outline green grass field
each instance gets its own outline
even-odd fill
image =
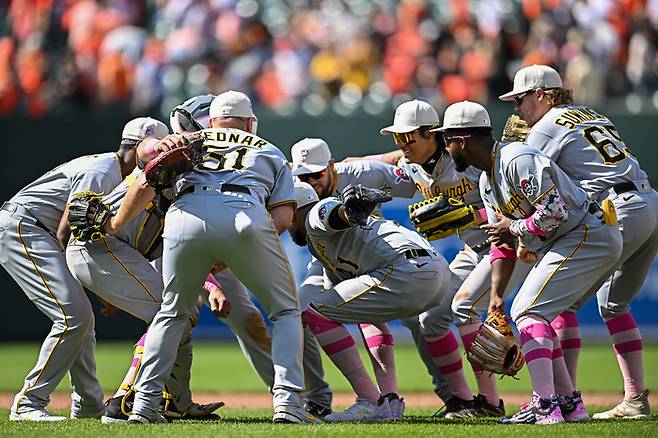
[[[542,428],[530,426],[499,426],[490,421],[471,421],[464,423],[456,423],[431,417],[435,410],[410,407],[407,411],[408,418],[402,424],[368,424],[300,426],[271,424],[271,409],[221,409],[222,421],[200,423],[182,422],[166,425],[136,426],[104,426],[97,420],[79,420],[56,424],[43,424],[8,422],[8,409],[0,409],[0,436],[92,436],[96,437],[139,436],[203,436],[218,434],[225,436],[302,436],[311,433],[317,436],[388,436],[435,435],[456,438],[473,435],[502,437],[515,436],[530,432],[536,437],[560,434],[572,436],[658,436],[658,417],[648,421],[595,422]],[[195,345],[192,385],[194,391],[260,393],[264,391],[263,386],[242,356],[236,344],[200,342]],[[621,377],[609,345],[592,345],[583,349],[580,363],[579,386],[585,393],[621,393]],[[0,392],[15,392],[20,389],[24,376],[36,359],[38,344],[2,344],[0,359]],[[97,350],[98,374],[105,391],[113,391],[120,382],[129,363],[132,349],[129,343],[104,343],[99,344]],[[400,393],[405,394],[431,391],[427,374],[411,345],[400,344],[396,349]],[[658,391],[658,345],[646,345],[645,352],[646,386],[654,392]],[[502,393],[529,393],[529,379],[525,369],[517,380],[501,379],[499,387]],[[336,391],[350,391],[348,385],[332,364],[325,362],[328,380]],[[68,392],[68,382],[64,381],[57,389]],[[603,410],[603,406],[588,406],[592,412]],[[66,415],[67,411],[55,410],[52,412]]]

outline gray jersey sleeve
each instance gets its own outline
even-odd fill
[[[329,223],[329,218],[331,211],[343,204],[338,199],[332,197],[319,201],[309,212],[307,222],[307,231],[311,236],[312,238],[319,235],[336,233],[343,230],[336,230],[332,228]]]
[[[338,180],[337,187],[338,191],[350,184],[354,185],[360,184],[366,187],[377,188],[382,188],[388,191],[394,197],[410,198],[414,196],[416,189],[414,182],[404,169],[377,161],[369,160],[359,160],[345,163],[337,163],[335,166]]]
[[[76,193],[86,191],[91,191],[99,193],[108,194],[118,185],[116,175],[108,175],[107,173],[94,170],[84,170],[75,174],[71,179],[71,189],[68,196],[67,203],[71,201],[71,199]]]
[[[276,175],[272,191],[267,203],[267,208],[270,209],[276,206],[288,203],[294,202],[294,182],[290,168],[287,162],[284,159],[280,164],[279,170]]]

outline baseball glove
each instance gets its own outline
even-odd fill
[[[474,338],[467,356],[469,361],[483,369],[498,374],[513,376],[523,367],[524,359],[520,344],[516,339],[511,329],[509,321],[503,312],[499,311],[494,311],[489,314],[485,321],[480,327]]]
[[[187,146],[178,147],[162,153],[148,163],[144,170],[147,183],[159,191],[171,187],[178,176],[190,171],[200,162],[203,143],[203,137],[196,137],[188,140]]]
[[[520,142],[524,142],[530,129],[527,123],[516,114],[511,114],[508,118],[505,124],[501,138],[501,141],[505,143],[510,142],[516,141]]]
[[[364,187],[360,185],[349,185],[343,189],[339,197],[342,201],[345,209],[345,212],[349,220],[358,225],[365,226],[367,222],[368,217],[376,206],[381,203],[387,202],[392,200],[392,196],[383,190]]]
[[[98,240],[102,239],[105,234],[104,227],[112,215],[110,209],[102,200],[102,194],[94,192],[87,191],[75,193],[68,205],[69,210],[68,219],[70,231],[73,238],[81,241]]]
[[[475,223],[479,215],[472,206],[468,205],[457,199],[439,195],[439,196],[419,202],[413,204],[408,207],[411,220],[418,232],[422,234],[429,240],[435,240],[443,238],[462,230]]]

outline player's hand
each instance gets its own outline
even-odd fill
[[[538,253],[533,251],[529,251],[526,247],[521,244],[517,248],[517,259],[523,262],[528,264],[532,264],[536,263],[539,258]]]
[[[188,142],[183,135],[179,134],[169,134],[157,143],[153,148],[155,152],[160,153],[168,151],[175,148],[187,146]]]
[[[98,298],[100,302],[101,302],[103,306],[100,311],[101,315],[105,317],[108,317],[113,315],[119,311],[120,309],[106,301],[100,298]]]
[[[223,293],[223,291],[218,286],[212,285],[210,289],[208,300],[209,300],[211,310],[214,315],[220,318],[226,318],[230,313],[230,303]]]
[[[505,304],[502,298],[497,296],[493,294],[490,294],[490,300],[488,310],[489,314],[495,311],[499,311],[503,313],[504,315],[505,311]]]
[[[498,222],[492,224],[488,223],[480,226],[481,229],[486,233],[489,238],[490,242],[498,246],[502,246],[503,244],[507,244],[513,247],[515,240],[514,236],[509,231],[509,227],[511,223],[511,219],[497,213],[496,215]]]

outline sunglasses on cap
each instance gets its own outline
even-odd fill
[[[316,172],[306,174],[298,175],[298,177],[302,182],[306,182],[311,179],[316,180],[320,179],[324,174],[326,170],[327,169],[323,169],[323,170]]]

